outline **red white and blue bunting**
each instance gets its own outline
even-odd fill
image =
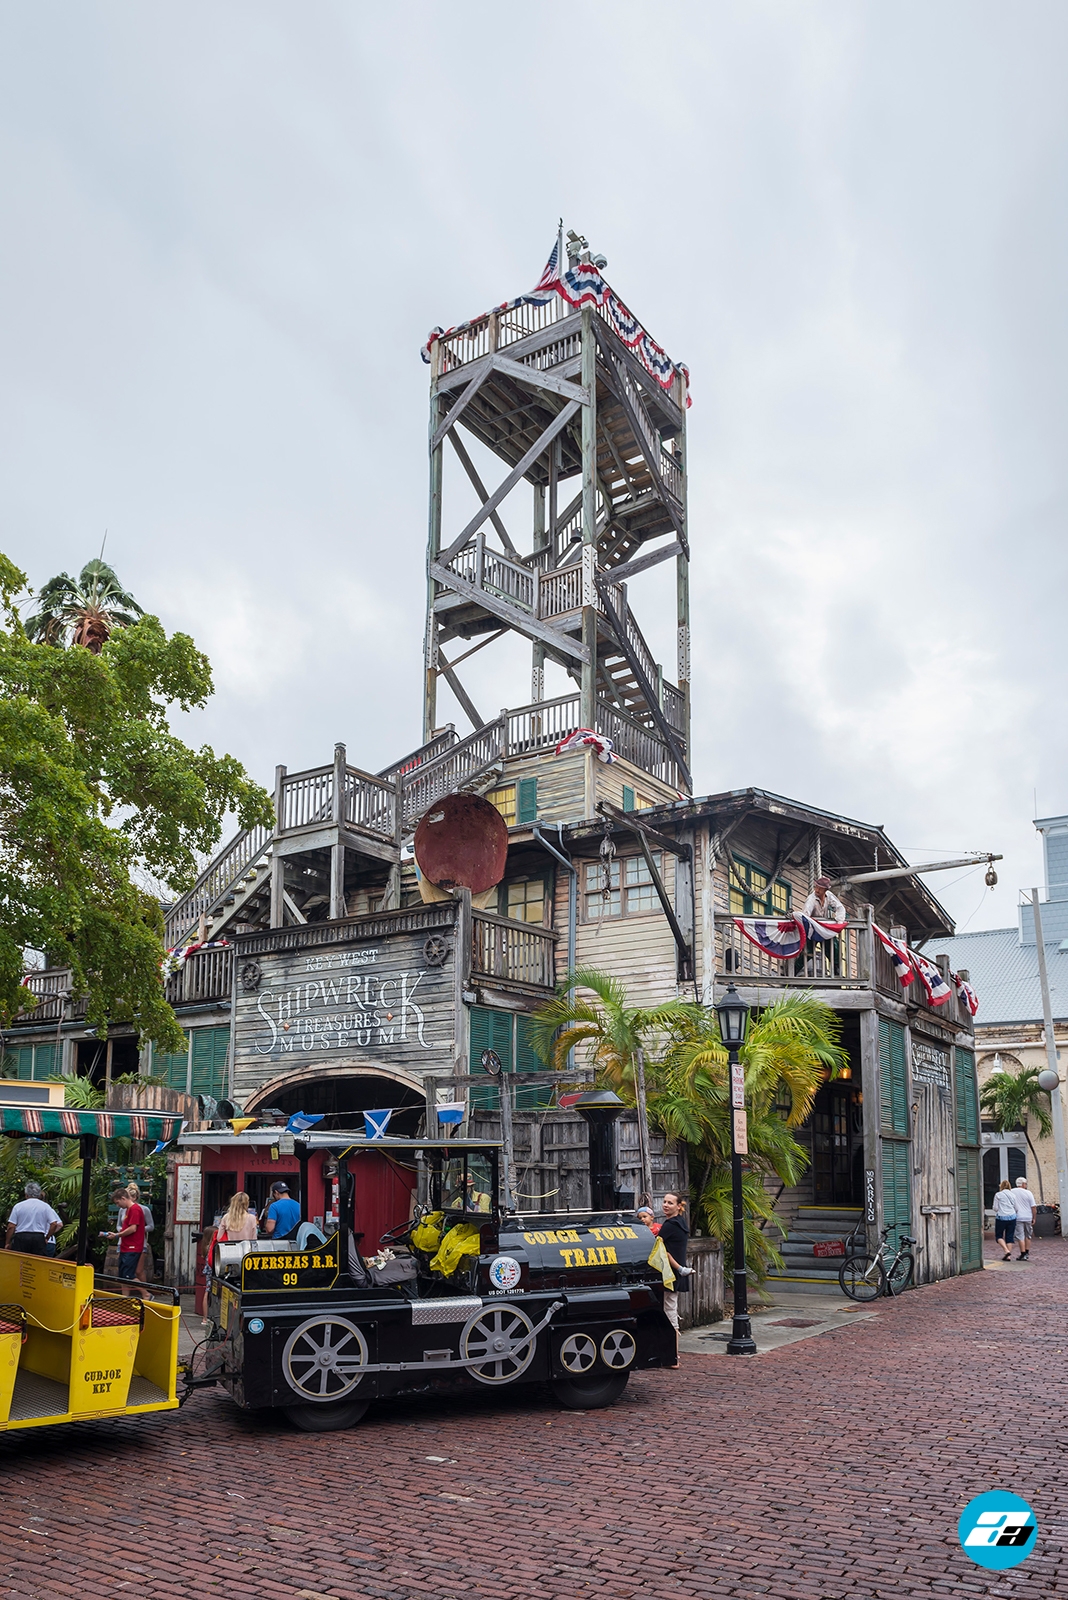
[[[561,755],[588,747],[596,752],[598,760],[606,764],[612,764],[618,759],[613,750],[613,740],[589,728],[580,728],[561,740],[555,748],[555,755]]]
[[[899,981],[904,988],[911,985],[916,975],[911,954],[906,945],[885,932],[877,925],[873,925],[875,933],[889,956]]]
[[[688,408],[691,404],[688,367],[674,362],[654,340],[616,294],[593,262],[580,262],[563,273],[559,271],[559,245],[557,241],[534,289],[494,308],[498,313],[511,311],[522,305],[545,305],[558,295],[574,309],[590,306],[604,313],[605,319],[623,342],[635,355],[646,371],[665,390],[671,387],[677,374],[682,377]],[[483,318],[476,317],[446,329],[435,326],[421,352],[424,362],[430,363],[432,347],[438,339],[464,331]]]
[[[957,974],[952,974],[953,982],[957,988],[959,998],[963,1001],[972,1017],[976,1016],[979,1006],[978,996],[971,985]]]
[[[789,960],[801,955],[807,943],[817,940],[825,942],[832,940],[844,929],[845,924],[818,921],[802,914],[796,917],[777,919],[734,917],[732,920],[744,937],[767,954],[779,960]]]
[[[951,985],[943,976],[939,968],[917,952],[910,952],[919,978],[926,992],[929,1004],[933,1007],[941,1006],[951,998],[953,991]]]

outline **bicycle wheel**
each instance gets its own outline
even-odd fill
[[[881,1258],[871,1254],[860,1254],[844,1259],[839,1269],[839,1282],[844,1294],[858,1302],[872,1301],[884,1292],[885,1276]]]
[[[886,1275],[887,1289],[888,1293],[893,1296],[899,1295],[910,1286],[913,1280],[914,1268],[914,1256],[906,1251],[898,1254]]]

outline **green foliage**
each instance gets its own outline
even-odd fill
[[[143,612],[131,594],[124,590],[112,568],[100,557],[87,563],[76,582],[65,572],[49,580],[40,591],[37,611],[26,619],[25,628],[29,639],[53,645],[79,644],[97,654],[115,628],[133,625]]]
[[[535,1045],[542,1058],[561,1070],[572,1047],[584,1050],[602,1082],[633,1104],[637,1050],[645,1051],[649,1116],[668,1136],[687,1145],[694,1182],[695,1219],[723,1244],[729,1266],[733,1249],[730,1160],[731,1116],[727,1050],[721,1042],[715,1010],[679,1000],[654,1008],[628,1008],[625,987],[616,979],[588,967],[571,973],[533,1018]],[[832,1010],[811,993],[791,992],[750,1020],[746,1042],[738,1056],[744,1067],[749,1150],[744,1181],[747,1267],[758,1280],[781,1261],[771,1237],[755,1224],[772,1216],[772,1201],[763,1184],[766,1176],[791,1186],[799,1181],[810,1158],[789,1130],[806,1119],[819,1086],[849,1062],[840,1044],[841,1024]]]
[[[6,1025],[26,999],[20,988],[25,948],[42,950],[54,965],[71,967],[73,994],[87,997],[89,1026],[129,1021],[163,1050],[179,1050],[183,1040],[160,983],[162,919],[158,901],[133,881],[139,873],[153,876],[177,895],[196,877],[198,857],[216,845],[225,814],[235,811],[242,827],[271,823],[271,800],[232,757],[188,748],[169,729],[168,710],[201,708],[212,692],[210,665],[186,634],[168,637],[154,616],[133,617],[128,596],[112,594],[118,622],[131,618],[92,649],[78,642],[61,649],[68,625],[31,619],[36,633],[57,642],[32,640],[20,622],[14,604],[26,578],[0,554],[0,1025]]]
[[[1034,1168],[1039,1182],[1040,1200],[1044,1199],[1041,1168],[1028,1128],[1028,1118],[1037,1121],[1041,1137],[1049,1137],[1052,1132],[1051,1102],[1049,1094],[1038,1086],[1039,1067],[1026,1067],[1015,1073],[1003,1071],[993,1073],[980,1090],[979,1099],[982,1116],[994,1124],[996,1131],[1007,1132],[1022,1128],[1034,1159]]]

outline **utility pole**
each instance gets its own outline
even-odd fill
[[[1059,1064],[1055,1042],[1051,999],[1046,964],[1038,889],[1034,887],[1031,892],[1043,1012],[1043,1020],[1048,1067],[1047,1071],[1055,1081],[1049,1083],[1058,1180],[1058,1196],[1063,1229],[1068,1217],[1068,1152],[1066,1148],[1063,1104],[1061,1092]],[[1040,1075],[1040,1082],[1047,1074]]]

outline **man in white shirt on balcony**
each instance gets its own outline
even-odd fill
[[[802,909],[803,915],[820,922],[843,923],[848,919],[844,905],[831,891],[831,880],[824,875],[816,879],[812,892],[808,896]]]

